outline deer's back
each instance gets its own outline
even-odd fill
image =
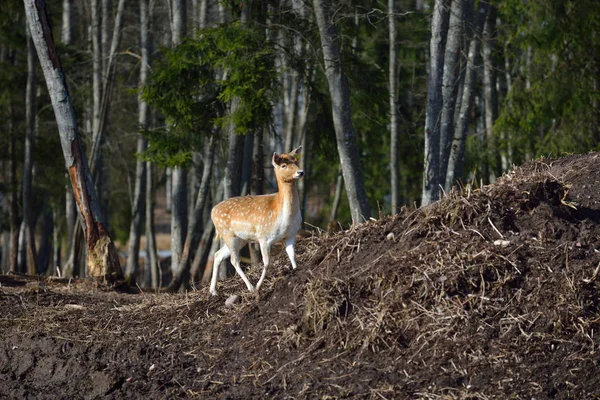
[[[252,196],[235,197],[225,200],[214,207],[211,212],[211,217],[218,233],[221,237],[236,236],[245,240],[256,241],[267,236],[272,232],[277,221],[277,213],[276,194]]]

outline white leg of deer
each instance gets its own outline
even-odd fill
[[[291,262],[293,270],[297,268],[296,260],[294,247],[295,243],[295,237],[287,240],[286,239],[285,245],[285,249],[288,256]]]
[[[266,241],[261,241],[260,243],[260,247],[263,260],[263,270],[260,278],[256,286],[256,290],[258,291],[264,280],[266,275],[267,269],[270,263],[270,247]]]
[[[234,238],[227,244],[230,246],[231,254],[231,261],[235,269],[238,274],[242,279],[246,285],[249,291],[253,292],[255,289],[241,268],[239,257],[239,252],[242,247],[247,243],[239,238]]]
[[[216,286],[217,285],[218,271],[219,267],[223,260],[224,260],[230,256],[230,251],[227,246],[224,246],[216,252],[214,256],[213,271],[211,281],[210,290],[210,294],[214,296],[217,295]]]

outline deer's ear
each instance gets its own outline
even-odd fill
[[[293,157],[297,160],[299,160],[301,156],[302,146],[299,146],[299,147],[293,150],[288,154]]]
[[[277,167],[275,166],[279,165],[281,159],[279,155],[275,152],[274,151],[272,159],[272,163],[273,167]]]

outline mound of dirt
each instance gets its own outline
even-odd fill
[[[469,187],[421,210],[404,210],[400,215],[366,223],[354,231],[305,239],[298,245],[298,271],[290,271],[285,254],[277,258],[258,299],[248,294],[238,276],[219,284],[220,296],[211,299],[206,288],[185,294],[121,294],[84,283],[63,284],[33,280],[0,287],[0,383],[6,398],[183,398],[190,397],[236,399],[259,398],[455,398],[466,399],[519,398],[600,399],[600,354],[595,351],[600,342],[600,154],[596,153],[528,163],[505,176],[496,184],[475,190]],[[224,305],[230,294],[242,294],[242,300],[231,308]],[[249,275],[255,281],[261,270],[251,267]]]

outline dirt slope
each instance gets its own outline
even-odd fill
[[[219,285],[220,297],[209,298],[206,288],[182,295],[126,294],[97,289],[88,283],[60,284],[0,276],[0,398],[70,399],[85,398],[144,399],[183,398],[338,398],[583,399],[600,398],[600,338],[600,157],[599,153],[532,162],[512,172],[495,185],[450,196],[430,207],[365,224],[355,231],[303,240],[298,248],[299,270],[290,272],[284,255],[277,258],[258,300],[246,294],[234,309],[223,306],[228,294],[245,293],[242,281],[235,277]],[[255,281],[260,271],[252,268],[250,274]]]

